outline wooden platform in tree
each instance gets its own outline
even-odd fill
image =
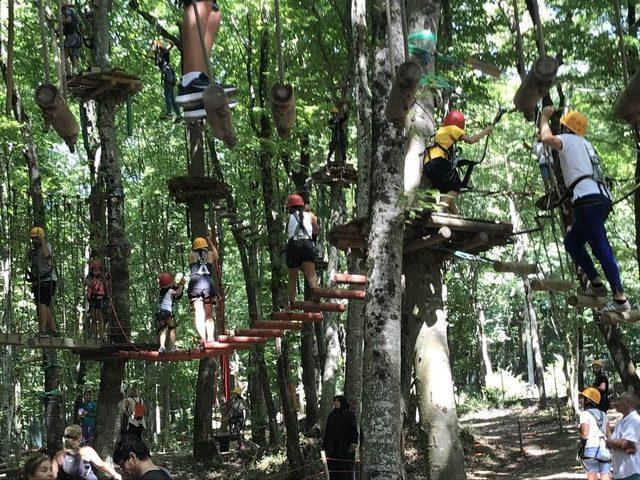
[[[95,100],[102,100],[108,97],[115,99],[116,103],[120,103],[124,101],[128,95],[132,95],[141,91],[142,87],[140,79],[121,70],[115,69],[113,70],[84,73],[74,77],[67,83],[67,87],[70,93],[77,97],[82,101]]]
[[[502,246],[511,242],[510,238],[513,232],[513,227],[510,223],[466,218],[461,216],[435,212],[431,210],[422,210],[407,216],[404,238],[404,250],[406,254],[425,248],[439,247],[448,250],[462,251],[472,254],[483,252],[497,246]],[[337,248],[358,255],[366,255],[367,241],[370,229],[366,219],[360,218],[336,227],[329,232],[328,241]]]
[[[23,334],[11,333],[0,333],[0,345],[4,345],[25,346],[28,336]]]
[[[330,163],[312,174],[312,178],[317,184],[348,186],[351,184],[355,184],[357,180],[357,171],[351,164],[342,164],[344,165]]]
[[[194,199],[218,200],[224,197],[232,189],[228,184],[212,177],[196,176],[177,176],[169,179],[167,183],[169,191],[177,203],[186,203]]]

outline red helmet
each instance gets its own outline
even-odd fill
[[[451,110],[445,117],[443,121],[443,126],[449,126],[454,125],[464,130],[465,126],[465,118],[463,114],[458,110]]]
[[[95,260],[91,262],[90,261],[89,268],[91,270],[96,270],[100,269],[100,271],[103,267],[102,261],[100,260]]]
[[[173,283],[173,278],[171,274],[166,272],[164,272],[159,275],[159,287],[161,288],[165,288],[171,286]]]
[[[303,199],[300,195],[294,194],[288,196],[287,201],[287,206],[288,208],[292,207],[299,206],[305,207],[305,203]]]

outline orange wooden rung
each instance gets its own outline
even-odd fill
[[[269,321],[257,321],[253,323],[253,328],[264,329],[292,330],[302,330],[302,323],[298,322],[288,321],[275,321],[271,320]]]
[[[345,312],[345,306],[341,304],[337,303],[317,302],[312,302],[308,301],[306,302],[292,302],[290,306],[292,310],[301,310],[307,312]]]
[[[206,342],[204,346],[205,350],[211,350],[209,349],[220,350],[244,350],[251,349],[252,345],[249,343],[242,343],[228,342],[224,343],[218,342]]]
[[[283,336],[286,332],[281,329],[266,329],[252,328],[250,329],[241,329],[235,330],[235,335],[248,336],[257,336],[269,338],[275,337],[279,337]]]
[[[172,352],[166,352],[161,354],[156,351],[118,351],[117,358],[130,360],[157,361],[178,361],[195,360],[205,358],[209,358],[228,353],[230,350],[211,349],[206,351],[198,350],[187,350]]]
[[[332,278],[332,282],[338,284],[363,285],[365,285],[367,281],[367,276],[363,275],[350,274],[346,273],[341,273],[337,274],[334,274]]]
[[[294,321],[311,322],[315,322],[322,321],[324,317],[321,312],[306,312],[302,313],[290,312],[273,312],[271,315],[271,320],[280,321]]]
[[[314,295],[321,298],[347,299],[351,299],[364,300],[366,294],[365,290],[356,290],[334,289],[318,289],[314,291]]]
[[[266,341],[264,337],[248,336],[224,335],[218,335],[218,343],[245,343],[249,344],[254,343],[263,343]]]

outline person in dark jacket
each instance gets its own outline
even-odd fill
[[[328,416],[323,439],[323,449],[326,453],[327,457],[331,480],[352,480],[355,460],[355,453],[359,439],[355,415],[351,410],[348,402],[345,396],[339,395],[334,397],[334,409]]]

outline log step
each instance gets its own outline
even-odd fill
[[[603,323],[609,325],[615,325],[619,323],[634,323],[640,321],[640,311],[636,310],[630,310],[632,311],[620,312],[605,312],[601,313],[600,320]]]
[[[333,289],[317,289],[312,293],[316,296],[322,298],[347,299],[364,300],[366,294],[365,290],[355,290]]]
[[[249,344],[254,343],[263,343],[266,341],[265,338],[256,336],[248,336],[226,335],[218,335],[218,343],[245,343]]]
[[[345,312],[345,306],[341,304],[337,303],[317,302],[307,301],[305,302],[292,302],[290,305],[291,310],[301,310],[307,312]]]
[[[502,273],[513,273],[526,275],[529,274],[535,274],[539,273],[538,265],[524,262],[501,262],[497,261],[493,263],[493,267],[494,271]]]
[[[533,279],[530,284],[532,290],[537,291],[564,292],[571,290],[571,282],[561,279]]]
[[[203,345],[205,350],[247,350],[252,348],[252,345],[249,343],[242,343],[228,342],[224,343],[220,342],[207,342]]]
[[[290,321],[268,321],[255,321],[252,328],[271,330],[269,329],[287,330],[291,330],[298,331],[302,329],[302,323],[298,322]]]
[[[567,304],[573,307],[582,307],[596,309],[600,309],[608,303],[609,299],[606,297],[596,297],[588,296],[580,294],[575,294],[577,295],[572,295],[567,298]]]
[[[173,352],[166,352],[161,354],[156,351],[118,351],[116,358],[130,360],[139,360],[155,362],[172,361],[182,361],[195,360],[214,357],[220,355],[225,355],[229,353],[230,349],[219,349],[197,350],[185,350]],[[94,357],[97,361],[100,357],[99,355]]]
[[[313,322],[318,322],[323,320],[323,314],[320,312],[306,312],[302,313],[294,312],[273,312],[271,315],[271,320],[278,321],[290,321]]]
[[[268,338],[281,337],[287,332],[281,329],[263,329],[253,328],[251,329],[238,329],[233,332],[234,335],[247,336],[256,336]]]
[[[331,281],[334,283],[338,284],[361,285],[365,285],[367,281],[367,275],[360,275],[344,273],[333,274]]]

